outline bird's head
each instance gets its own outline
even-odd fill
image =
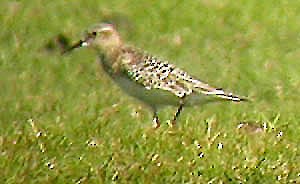
[[[65,51],[65,53],[71,51],[76,48],[85,47],[92,47],[98,50],[106,51],[110,51],[116,49],[121,46],[121,40],[119,34],[116,30],[114,26],[112,24],[102,23],[93,27],[89,30],[86,33],[83,39],[79,41],[71,47]]]

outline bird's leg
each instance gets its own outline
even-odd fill
[[[154,107],[153,122],[152,120],[153,124],[153,128],[157,129],[158,128],[160,127],[160,123],[157,113],[157,111]]]
[[[172,121],[171,122],[170,126],[172,127],[176,125],[176,121],[180,114],[183,108],[184,104],[183,99],[182,101],[181,99],[180,104],[174,116]]]

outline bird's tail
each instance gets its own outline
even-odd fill
[[[209,95],[213,95],[221,99],[227,100],[230,101],[239,102],[244,101],[248,101],[249,99],[245,97],[243,97],[230,93],[226,92],[221,89],[213,89],[215,90],[206,91],[202,91],[202,93]]]

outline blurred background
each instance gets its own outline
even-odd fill
[[[108,183],[112,182],[155,183],[225,183],[236,182],[277,183],[300,182],[299,147],[299,102],[300,69],[299,65],[300,49],[300,3],[296,1],[222,1],[218,0],[172,1],[99,0],[81,1],[11,1],[1,0],[0,5],[0,157],[1,180],[6,183],[43,182]],[[140,103],[120,91],[101,70],[96,63],[97,56],[92,50],[80,49],[68,55],[61,55],[62,51],[80,39],[86,30],[99,22],[106,22],[115,24],[126,42],[167,60],[198,78],[211,84],[250,98],[251,102],[242,104],[220,103],[184,109],[176,129],[170,129],[165,123],[171,118],[175,109],[170,106],[159,113],[164,125],[158,130],[151,130],[151,112]]]

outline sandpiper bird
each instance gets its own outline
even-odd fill
[[[184,71],[169,63],[145,52],[125,44],[122,40],[118,32],[112,24],[101,23],[92,28],[88,33],[87,31],[85,38],[81,40],[65,51],[65,53],[77,48],[86,46],[94,49],[99,56],[101,64],[104,70],[118,85],[121,88],[130,95],[142,101],[153,109],[153,125],[156,129],[161,125],[157,113],[158,106],[169,105],[177,106],[178,108],[171,122],[171,125],[175,125],[177,119],[184,106],[199,105],[214,101],[224,100],[238,102],[246,100],[247,99],[226,92],[219,88],[213,87],[195,78]]]

